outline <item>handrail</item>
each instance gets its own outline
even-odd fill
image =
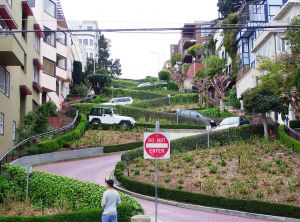
[[[78,120],[79,115],[79,111],[73,107],[68,107],[68,111],[75,111],[76,113],[72,123],[69,124],[61,128],[50,131],[33,136],[30,137],[25,139],[17,144],[5,153],[0,159],[0,173],[1,171],[1,162],[13,151],[25,144],[30,142],[34,140],[40,139],[46,136],[53,135],[54,135],[63,131],[65,131],[74,127],[76,124]],[[76,103],[79,103],[84,101],[88,101],[94,98],[95,97],[87,97],[85,98],[69,102],[66,102],[68,105]]]

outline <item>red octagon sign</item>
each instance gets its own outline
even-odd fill
[[[164,135],[160,133],[149,134],[145,133],[144,140],[144,155],[145,159],[169,159],[170,157],[170,144],[169,140],[166,135]]]

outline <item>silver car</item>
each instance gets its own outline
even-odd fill
[[[217,126],[216,122],[213,120],[196,111],[192,110],[177,110],[178,117],[179,116],[187,117],[191,118],[196,119],[203,122],[207,124],[209,124],[213,127]]]

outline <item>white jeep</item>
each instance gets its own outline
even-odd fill
[[[88,122],[94,124],[94,125],[105,124],[113,125],[113,124],[117,125],[130,126],[134,126],[135,122],[134,118],[130,117],[122,116],[120,116],[115,108],[95,107],[93,108],[92,108],[88,116]]]

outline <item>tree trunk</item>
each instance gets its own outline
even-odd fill
[[[179,88],[179,93],[184,93],[184,85],[180,85]]]
[[[261,115],[264,129],[264,138],[267,139],[269,138],[268,132],[268,128],[267,121],[266,113],[262,113]]]
[[[198,94],[199,98],[199,106],[202,107],[203,107],[203,96],[202,92]]]
[[[223,112],[224,112],[225,108],[224,99],[222,98],[220,98],[220,111]]]

